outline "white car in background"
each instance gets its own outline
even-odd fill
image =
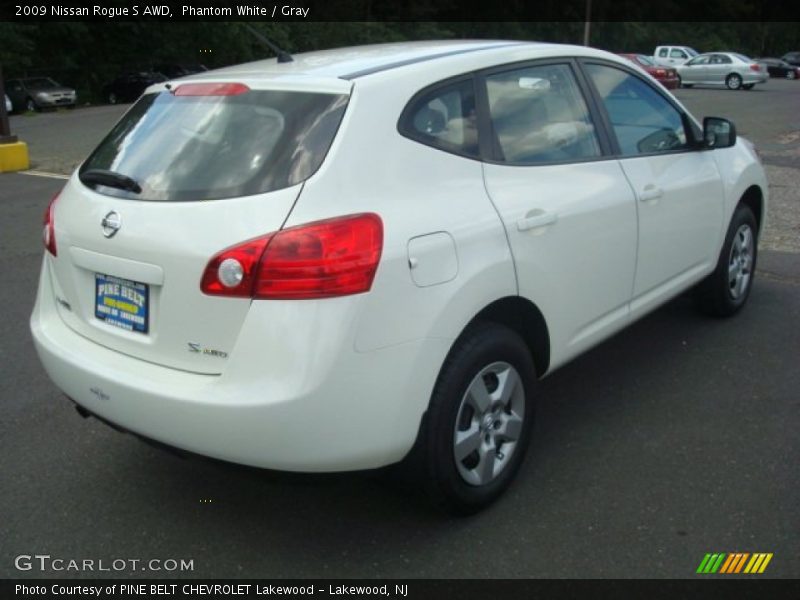
[[[699,55],[676,68],[683,87],[691,87],[695,85],[705,85],[724,86],[732,90],[744,89],[749,91],[757,84],[766,82],[769,78],[769,74],[765,65],[742,54],[729,52],[715,52]]]
[[[744,306],[753,283],[758,237],[767,214],[767,180],[753,147],[725,119],[707,118],[702,127],[675,98],[642,71],[616,55],[580,46],[494,41],[448,41],[346,48],[299,55],[292,62],[260,61],[151,86],[53,199],[44,218],[44,257],[31,326],[36,349],[48,375],[80,409],[125,430],[191,452],[260,467],[311,472],[370,469],[402,462],[412,467],[431,498],[456,513],[473,513],[496,499],[514,479],[530,441],[538,380],[690,287],[704,312],[731,316]]]
[[[696,50],[687,46],[657,46],[653,56],[654,63],[659,66],[670,67],[675,67],[682,64],[691,59],[699,54]]]

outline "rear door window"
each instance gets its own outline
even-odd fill
[[[586,104],[570,67],[563,64],[556,64],[516,69],[486,76],[486,85],[492,128],[495,158],[503,162],[521,165],[529,165],[582,160],[600,156],[601,151],[597,135]]]
[[[320,166],[333,140],[346,108],[348,97],[344,95],[290,91],[250,90],[236,95],[177,95],[169,91],[145,95],[131,108],[81,167],[79,177],[94,169],[111,171],[132,179],[142,188],[139,193],[99,184],[87,178],[85,184],[106,195],[133,199],[159,201],[181,201],[228,198],[263,193],[295,185],[310,177]]]

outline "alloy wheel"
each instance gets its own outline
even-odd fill
[[[733,300],[737,300],[746,294],[751,279],[753,260],[753,232],[748,224],[742,224],[735,234],[731,248],[728,264],[728,276],[729,292]]]
[[[464,394],[459,407],[454,431],[453,448],[454,457],[458,471],[464,481],[470,485],[481,486],[489,484],[499,476],[510,462],[523,429],[523,421],[525,417],[525,391],[519,374],[513,366],[505,362],[495,362],[483,368],[474,378]]]
[[[728,76],[726,82],[728,89],[736,90],[740,88],[742,84],[742,78],[736,74],[732,74]]]

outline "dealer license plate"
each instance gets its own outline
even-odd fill
[[[144,333],[148,333],[148,323],[149,285],[102,274],[95,274],[95,287],[96,293],[95,316],[109,324],[130,331]]]

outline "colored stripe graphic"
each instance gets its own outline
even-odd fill
[[[698,567],[696,571],[696,573],[703,573],[705,572],[705,568],[710,560],[711,554],[706,554],[705,556]]]
[[[717,559],[713,565],[711,566],[710,573],[716,573],[719,568],[721,565],[726,555],[725,553],[720,553]]]
[[[764,573],[767,566],[773,557],[773,553],[706,553],[696,571],[699,574],[757,574]]]
[[[743,554],[742,554],[740,559],[736,566],[735,573],[739,573],[742,569],[744,565],[745,562],[749,556],[749,553],[745,553]]]
[[[720,573],[727,573],[730,566],[733,561],[735,555],[733,554],[729,554],[727,559],[724,563],[720,571]]]
[[[773,556],[773,553],[768,553],[765,558],[760,567],[758,571],[759,574],[764,572],[767,566],[771,560]]]

